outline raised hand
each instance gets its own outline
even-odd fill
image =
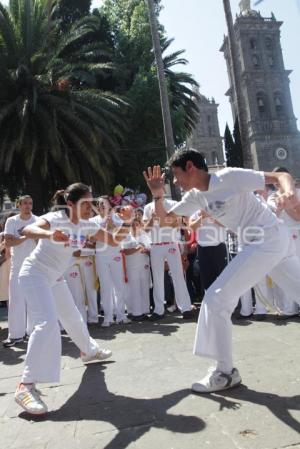
[[[164,191],[165,175],[161,173],[161,167],[158,165],[152,167],[148,167],[148,170],[143,172],[144,177],[147,184],[153,196],[157,197],[162,196],[164,195]]]

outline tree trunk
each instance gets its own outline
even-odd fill
[[[33,201],[33,213],[36,215],[41,215],[47,210],[47,206],[44,195],[44,190],[45,192],[44,186],[45,180],[42,179],[39,168],[34,166],[31,172],[27,172],[25,175],[25,185],[24,194],[28,194],[32,197]]]

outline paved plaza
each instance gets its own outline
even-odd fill
[[[79,357],[79,352],[67,336],[63,336],[62,376],[60,385],[39,385],[51,412],[44,418],[31,419],[14,403],[13,394],[21,373],[26,348],[21,346],[15,349],[0,349],[1,370],[0,375],[0,449],[134,449],[206,449],[293,449],[300,449],[300,319],[280,322],[270,315],[266,322],[236,321],[234,328],[234,345],[236,366],[240,369],[244,384],[237,388],[220,393],[202,396],[191,393],[190,384],[204,374],[211,362],[192,356],[192,350],[196,321],[183,321],[179,315],[173,315],[158,323],[147,322],[102,329],[98,326],[90,328],[91,335],[113,351],[113,357],[109,361],[84,366]],[[5,309],[1,309],[2,318],[0,335],[2,340],[6,337]]]

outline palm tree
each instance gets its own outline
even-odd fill
[[[194,88],[200,86],[190,73],[171,70],[178,65],[187,65],[188,61],[180,56],[186,51],[184,50],[180,50],[163,57],[163,61],[165,73],[171,98],[171,110],[176,113],[179,109],[183,110],[184,122],[184,128],[187,134],[191,133],[197,121],[199,110],[197,105],[198,95]],[[162,49],[163,55],[168,49],[174,40],[175,39],[164,39],[162,42]]]
[[[74,23],[66,34],[62,34],[52,17],[57,2],[50,0],[11,0],[7,8],[0,4],[0,173],[17,177],[19,183],[31,193],[35,201],[35,210],[39,211],[44,208],[49,192],[63,183],[72,182],[79,179],[87,183],[95,183],[98,190],[109,183],[110,167],[117,156],[115,150],[122,141],[125,129],[124,113],[126,104],[114,94],[96,89],[101,77],[105,78],[113,69],[110,59],[109,50],[100,42],[95,42],[91,37],[97,29],[99,19],[95,16],[87,16]]]

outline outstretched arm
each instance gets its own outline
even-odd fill
[[[164,195],[164,191],[165,175],[161,173],[161,167],[158,165],[152,168],[148,166],[148,170],[143,172],[144,177],[147,184],[152,194],[155,205],[155,212],[156,216],[160,219],[161,225],[165,222],[167,224],[171,222],[178,217],[174,212],[167,213],[164,207],[163,199]]]

